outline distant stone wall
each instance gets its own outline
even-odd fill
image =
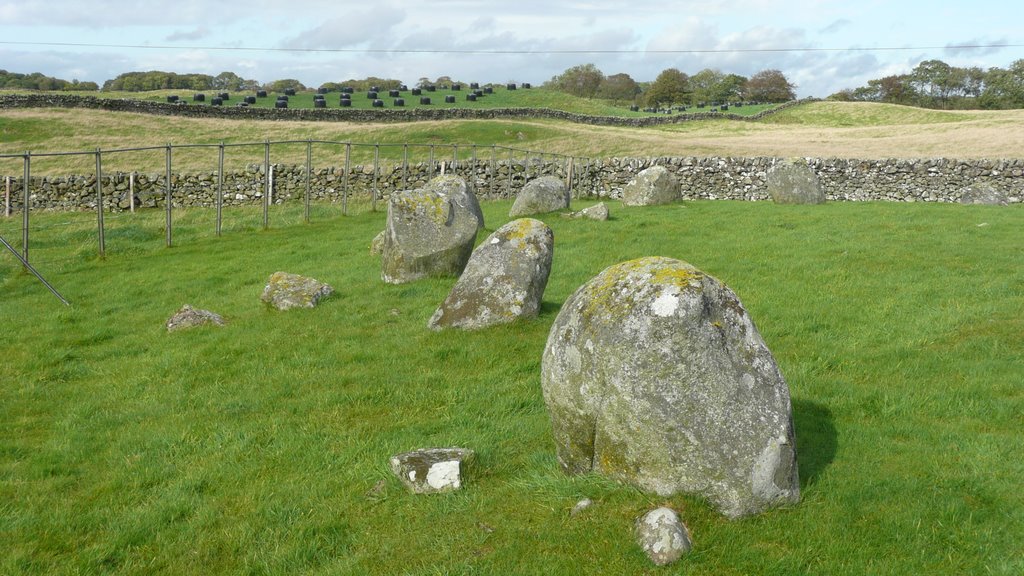
[[[821,181],[830,201],[958,202],[965,188],[985,183],[1005,193],[1011,204],[1024,202],[1024,160],[885,159],[881,160],[827,159],[807,159]],[[620,198],[623,187],[641,170],[656,164],[665,166],[679,178],[683,198],[755,201],[769,200],[764,179],[775,158],[682,158],[618,158],[572,164],[572,191],[577,197]],[[353,165],[347,175],[342,167],[318,167],[310,171],[310,199],[315,202],[340,202],[345,197],[367,199],[375,192],[380,199],[394,191],[419,187],[440,172],[440,163],[421,163],[408,166],[384,166],[375,175],[373,165]],[[569,165],[566,161],[480,161],[466,160],[445,169],[466,178],[482,200],[514,197],[527,181],[545,174],[566,179]],[[30,183],[30,208],[37,210],[94,210],[97,204],[95,175],[58,176],[32,177]],[[132,189],[139,207],[159,207],[165,204],[166,187],[164,174],[134,174],[119,172],[103,175],[104,210],[117,211],[129,209]],[[252,165],[225,175],[222,191],[224,206],[262,204],[266,179],[263,165]],[[174,206],[211,207],[216,205],[217,175],[213,172],[171,175],[172,201]],[[306,167],[297,165],[274,165],[271,201],[276,204],[303,200],[306,188]],[[11,189],[10,202],[13,209],[20,209],[23,192],[22,178],[0,176],[0,194],[9,178]]]
[[[78,108],[200,118],[218,118],[258,120],[317,121],[339,121],[361,123],[388,123],[461,119],[502,119],[535,118],[562,120],[582,124],[633,127],[644,127],[701,120],[720,119],[743,121],[755,121],[784,109],[816,100],[810,99],[793,101],[751,116],[714,112],[682,113],[637,117],[594,116],[540,108],[497,108],[431,107],[376,109],[330,108],[320,109],[285,109],[235,106],[231,101],[219,107],[206,104],[176,104],[128,99],[113,99],[65,94],[28,94],[24,95],[0,95],[0,109],[57,107],[62,108]]]

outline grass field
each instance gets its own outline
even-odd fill
[[[556,232],[555,260],[540,319],[476,333],[427,331],[425,323],[454,282],[448,278],[390,287],[379,280],[379,261],[367,253],[370,240],[383,225],[383,213],[343,217],[324,212],[310,224],[299,224],[299,207],[283,207],[267,232],[242,225],[215,239],[209,210],[179,213],[175,248],[163,248],[162,212],[141,212],[116,221],[108,259],[95,258],[95,217],[85,214],[34,215],[39,248],[69,255],[39,267],[73,304],[65,308],[6,254],[0,257],[0,314],[6,334],[0,352],[0,574],[1021,574],[1024,509],[1023,477],[1024,251],[1020,242],[1020,208],[841,202],[805,208],[764,203],[694,202],[666,207],[630,210],[611,203],[613,219],[603,224],[543,217]],[[684,259],[725,282],[739,295],[778,361],[792,392],[803,502],[794,507],[731,523],[689,497],[658,498],[593,476],[567,477],[558,468],[540,389],[539,360],[551,324],[569,293],[610,264],[650,254]],[[412,496],[388,472],[388,456],[415,447],[459,444],[479,453],[463,493],[437,497]],[[655,570],[630,535],[634,518],[662,503],[678,509],[694,535],[695,551],[673,567]],[[281,313],[266,309],[257,299],[268,276],[278,270],[310,275],[333,284],[338,293],[315,310]],[[230,321],[228,327],[167,334],[162,325],[184,302],[218,311]],[[488,231],[507,221],[508,202],[485,203]],[[581,515],[569,516],[572,505],[587,496],[597,503]],[[0,220],[0,233],[17,238],[18,222]],[[235,221],[257,223],[258,213],[239,209]]]
[[[69,109],[0,110],[0,154],[104,150],[174,144],[252,143],[304,139],[371,144],[426,144],[488,147],[494,145],[584,157],[739,156],[878,158],[1019,158],[1024,145],[1024,110],[981,112],[942,112],[879,104],[820,102],[790,108],[757,122],[711,120],[642,129],[591,126],[544,120],[490,120],[419,122],[404,124],[358,124],[343,122],[291,122],[195,119]],[[33,175],[89,174],[96,168],[93,157],[87,156],[36,158],[32,164]],[[106,171],[164,171],[163,151],[149,153],[107,155],[103,165]],[[211,171],[216,165],[215,151],[177,151],[174,161],[175,171]],[[273,163],[305,164],[305,149],[302,145],[274,150]],[[259,145],[228,159],[230,163],[263,163],[263,150]],[[22,175],[21,157],[0,160],[0,175]],[[314,157],[314,166],[343,164],[337,151],[330,157]],[[372,161],[372,148],[354,149],[356,163]],[[384,150],[396,159],[401,147]]]

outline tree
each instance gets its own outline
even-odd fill
[[[980,104],[983,108],[992,109],[1024,108],[1024,58],[1011,63],[1010,69],[990,68],[986,74],[985,81],[985,86],[979,98]]]
[[[714,102],[722,100],[719,96],[720,86],[725,77],[723,73],[714,69],[705,69],[690,77],[690,85],[692,89],[692,101],[694,104],[702,102]]]
[[[947,107],[949,97],[954,89],[954,77],[952,67],[948,64],[939,60],[922,61],[912,72],[911,76],[917,92],[923,100],[924,105]]]
[[[593,64],[586,64],[572,67],[566,70],[560,75],[553,77],[548,84],[558,90],[583,98],[593,98],[596,94],[599,87],[604,77],[603,73]]]
[[[744,87],[744,95],[746,99],[767,102],[785,102],[795,99],[795,86],[791,84],[781,71],[774,69],[768,69],[757,73],[747,80]]]
[[[662,71],[651,85],[645,95],[645,100],[648,106],[657,107],[663,105],[681,104],[687,101],[690,90],[690,80],[688,76],[675,68],[670,68]]]
[[[624,72],[606,77],[600,84],[597,93],[599,97],[617,102],[622,101],[633,101],[640,92],[640,88],[633,78]]]
[[[307,89],[299,80],[293,79],[279,79],[266,84],[266,89],[271,92],[283,92],[287,89],[293,89],[297,91],[303,91]]]

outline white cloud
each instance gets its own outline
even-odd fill
[[[209,37],[211,33],[210,29],[205,26],[201,26],[189,31],[176,31],[164,38],[168,42],[200,40]]]

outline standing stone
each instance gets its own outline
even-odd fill
[[[370,255],[379,255],[383,254],[385,238],[386,234],[385,231],[382,231],[376,235],[371,242],[370,247]]]
[[[648,557],[655,565],[664,566],[675,562],[692,549],[692,543],[687,529],[673,510],[665,507],[661,507],[649,512],[637,520],[636,531],[638,542]]]
[[[553,176],[543,176],[527,183],[517,197],[510,211],[509,216],[515,218],[552,212],[568,208],[570,203],[570,193],[561,179]]]
[[[209,324],[220,326],[225,326],[225,321],[221,316],[209,310],[197,309],[185,304],[182,308],[171,317],[166,323],[166,327],[169,332]]]
[[[454,276],[461,274],[472,252],[478,229],[483,226],[483,216],[478,202],[460,177],[453,176],[441,176],[430,181],[424,188],[392,194],[388,206],[388,213],[382,252],[381,275],[385,282],[396,285],[427,277]]]
[[[766,186],[768,193],[776,204],[820,204],[826,201],[825,194],[817,176],[804,159],[799,158],[777,161],[767,172],[766,179]]]
[[[640,172],[623,188],[622,203],[627,206],[645,206],[667,204],[681,200],[681,189],[677,179],[669,170],[662,166],[653,166]]]
[[[284,272],[275,272],[269,279],[261,296],[262,301],[280,310],[285,310],[293,308],[313,308],[323,299],[333,293],[332,287],[315,279]]]
[[[1008,200],[1006,194],[987,183],[982,183],[969,186],[963,189],[960,196],[960,203],[967,205],[983,205],[1004,206],[1008,206]]]
[[[463,273],[447,297],[428,322],[428,327],[434,330],[450,327],[472,330],[510,322],[523,318],[532,318],[538,315],[551,267],[554,243],[553,231],[540,220],[526,218],[513,221],[503,226],[492,234],[473,252]]]
[[[585,473],[591,470],[664,496],[682,492],[703,496],[727,517],[736,518],[799,500],[799,486],[789,390],[772,356],[736,295],[719,281],[682,261],[652,256],[614,265],[578,289],[564,304],[551,329],[542,360],[542,389],[552,423],[559,462],[567,473]]]
[[[390,462],[392,471],[413,493],[422,494],[454,491],[461,488],[462,482],[463,465],[473,458],[474,451],[461,448],[432,448],[417,450],[392,456]]]

